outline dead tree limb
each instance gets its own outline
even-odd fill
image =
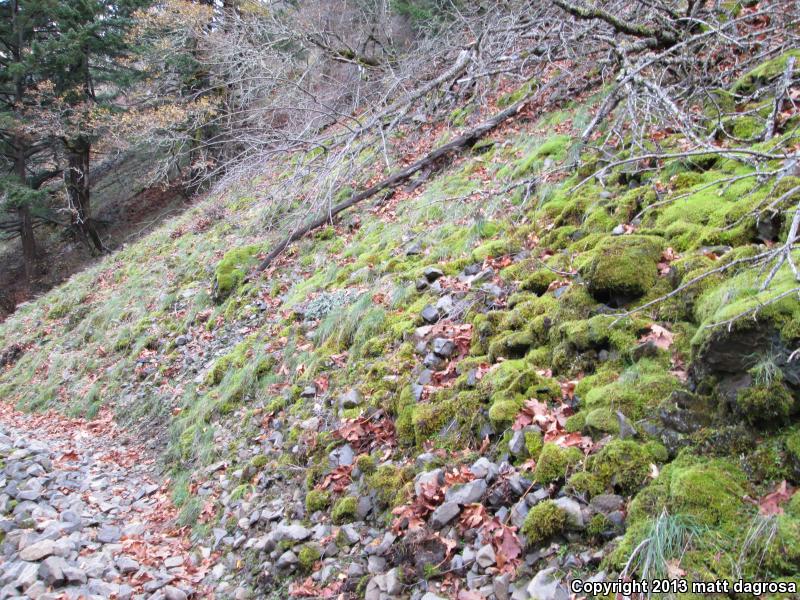
[[[311,231],[332,221],[334,217],[343,211],[385,190],[392,189],[403,183],[420,171],[427,168],[435,169],[440,160],[475,144],[478,140],[521,111],[530,98],[526,97],[448,143],[441,146],[432,151],[419,160],[368,188],[352,195],[347,199],[335,205],[321,215],[295,230],[277,244],[257,268],[259,272],[264,270],[293,242],[301,238]]]

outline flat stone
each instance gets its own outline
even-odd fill
[[[329,453],[329,461],[332,467],[349,466],[353,464],[355,460],[355,454],[352,447],[348,444],[346,444],[335,449]]]
[[[435,529],[441,529],[449,523],[459,515],[461,510],[457,502],[447,502],[442,504],[434,510],[430,517],[429,524]]]
[[[114,543],[120,540],[121,536],[121,530],[119,527],[106,525],[100,528],[97,533],[97,541],[104,543]]]
[[[181,589],[177,587],[170,585],[164,586],[163,592],[165,600],[188,600],[188,594]]]
[[[446,502],[454,502],[461,505],[476,503],[483,497],[487,490],[487,485],[485,480],[481,479],[478,479],[459,485],[454,486],[448,489],[445,496]]]
[[[135,560],[127,556],[123,556],[118,558],[116,562],[117,567],[121,573],[126,574],[134,573],[138,571],[140,567],[139,563]]]
[[[625,505],[625,501],[623,497],[615,494],[602,494],[592,497],[589,504],[596,512],[604,514],[609,514],[613,512],[622,510]]]
[[[39,561],[53,554],[54,554],[55,544],[54,540],[44,539],[31,544],[20,550],[19,555],[22,560],[29,561]]]
[[[569,592],[565,586],[561,585],[560,580],[557,576],[558,568],[547,568],[538,572],[527,586],[527,590],[530,600],[569,600],[570,596]]]
[[[481,457],[470,467],[470,471],[476,478],[484,479],[490,484],[497,476],[499,472],[497,465],[485,457]]]
[[[311,537],[312,531],[298,524],[292,524],[290,525],[278,525],[275,530],[276,536],[279,541],[286,539],[297,542],[303,541]]]

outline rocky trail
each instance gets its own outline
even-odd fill
[[[208,565],[188,552],[189,544],[184,531],[174,528],[175,512],[164,485],[155,474],[154,461],[139,444],[133,443],[113,421],[110,412],[102,411],[96,420],[71,419],[54,413],[26,415],[0,404],[0,587],[0,598],[64,599],[137,598],[180,600],[194,594],[205,595],[197,584],[203,577]]]

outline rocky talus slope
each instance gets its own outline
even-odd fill
[[[567,599],[571,580],[655,579],[800,581],[800,403],[800,326],[795,276],[788,261],[777,266],[767,287],[762,258],[785,242],[800,195],[798,116],[790,110],[770,141],[758,141],[765,106],[743,106],[736,140],[715,139],[718,149],[752,136],[748,146],[767,157],[760,164],[715,152],[682,156],[680,135],[660,131],[657,148],[670,158],[628,164],[629,149],[603,160],[580,144],[580,134],[600,98],[583,96],[544,115],[528,109],[426,180],[350,212],[292,245],[262,274],[252,270],[285,232],[264,230],[292,208],[260,198],[264,174],[217,191],[184,215],[20,310],[0,327],[0,399],[28,411],[56,408],[81,420],[86,438],[47,428],[47,421],[6,414],[1,449],[3,594],[35,598],[81,590],[100,596],[115,591],[143,597],[442,599]],[[163,480],[155,480],[154,466],[126,458],[131,447],[90,432],[103,407],[113,408],[120,430],[144,446],[135,456],[159,456]],[[771,106],[768,90],[783,75],[789,57],[781,55],[730,87],[765,85],[763,105]],[[426,131],[441,141],[450,139],[460,124]],[[37,543],[51,554],[24,558]],[[366,156],[365,181],[370,179],[375,157]],[[487,112],[514,99],[498,96]],[[609,164],[601,179],[589,176]]]

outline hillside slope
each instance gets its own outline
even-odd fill
[[[28,411],[49,408],[92,419],[103,406],[112,407],[121,423],[163,454],[182,528],[190,528],[198,561],[213,557],[209,577],[218,597],[515,598],[563,598],[570,578],[614,579],[620,574],[645,579],[684,577],[689,581],[800,580],[800,496],[790,496],[800,478],[799,369],[793,354],[800,336],[793,243],[785,247],[799,198],[797,111],[789,110],[772,140],[746,143],[758,162],[712,151],[684,153],[679,133],[656,131],[652,158],[632,160],[626,148],[603,160],[580,145],[580,136],[604,95],[598,88],[544,112],[530,106],[438,172],[357,208],[289,247],[263,274],[252,270],[285,232],[275,225],[292,206],[264,202],[260,194],[273,172],[211,194],[181,217],[19,310],[0,327],[0,399]],[[397,155],[437,145],[527,93],[524,89],[499,96],[480,112],[432,125],[419,137],[395,141]],[[785,54],[736,85],[769,85],[782,76],[789,57]],[[750,106],[736,124],[739,139],[754,138],[767,119]],[[364,157],[364,181],[373,179],[372,157]]]

